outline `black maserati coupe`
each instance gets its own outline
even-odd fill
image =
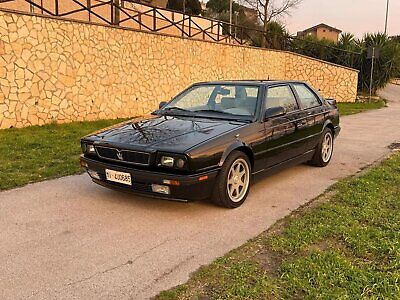
[[[81,141],[83,153],[81,157],[81,166],[85,168],[94,182],[106,187],[180,201],[210,199],[218,205],[235,208],[243,204],[248,195],[253,175],[263,172],[272,172],[291,165],[307,162],[315,166],[324,167],[331,161],[334,140],[340,131],[338,110],[334,100],[325,99],[306,83],[297,81],[229,81],[197,83],[189,87],[168,102],[161,102],[160,107],[149,116],[131,120],[86,136]]]

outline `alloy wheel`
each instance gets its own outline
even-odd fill
[[[327,132],[324,137],[322,145],[322,159],[324,163],[328,162],[330,159],[332,155],[333,149],[333,138],[332,133],[328,132]]]
[[[245,196],[247,192],[249,186],[250,178],[250,169],[246,160],[240,158],[235,160],[230,169],[228,173],[227,184],[227,189],[229,197],[233,202],[240,202]]]

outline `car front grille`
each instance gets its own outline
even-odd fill
[[[120,150],[115,148],[100,146],[95,146],[96,151],[99,157],[105,159],[131,164],[140,165],[144,165],[146,166],[150,164],[150,154],[148,153],[138,151],[128,150]]]

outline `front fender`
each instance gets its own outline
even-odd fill
[[[237,149],[241,149],[245,150],[245,152],[248,156],[248,153],[252,153],[252,151],[250,147],[244,142],[239,140],[237,140],[227,147],[223,153],[219,162],[218,166],[221,167],[224,163],[227,158],[231,153],[233,151]],[[249,158],[252,159],[252,157]]]

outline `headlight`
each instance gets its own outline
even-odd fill
[[[174,158],[169,156],[162,156],[160,162],[161,165],[163,166],[172,167],[174,166],[174,162],[175,162]]]
[[[170,168],[183,169],[187,168],[187,160],[185,156],[177,154],[178,155],[172,154],[160,154],[159,157],[158,162],[159,166],[169,167]]]
[[[88,145],[87,148],[87,152],[91,154],[93,154],[97,151],[95,151],[95,147],[92,145]]]
[[[96,153],[95,148],[93,145],[82,142],[81,144],[82,152],[85,153],[90,154],[94,154]]]
[[[187,162],[183,159],[181,158],[177,158],[175,163],[176,167],[180,168],[184,168],[186,163]]]

